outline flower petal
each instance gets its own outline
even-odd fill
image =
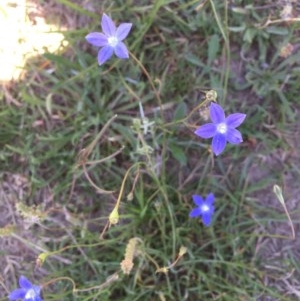
[[[232,144],[239,144],[243,141],[241,133],[237,130],[233,128],[228,128],[226,135],[227,141]]]
[[[212,123],[208,123],[208,124],[203,125],[198,128],[194,133],[198,136],[202,138],[210,138],[214,136],[217,132],[216,125]]]
[[[32,288],[32,285],[30,281],[24,276],[20,276],[19,280],[19,284],[21,288],[26,289],[27,289],[27,290]]]
[[[103,14],[101,23],[102,29],[105,35],[109,37],[112,36],[114,36],[116,32],[116,27],[114,23],[110,17],[108,15],[104,14]]]
[[[109,59],[110,59],[113,53],[113,48],[110,46],[105,46],[99,51],[98,56],[98,64],[101,65],[107,61]]]
[[[217,156],[222,153],[225,148],[226,144],[226,136],[218,133],[213,137],[212,144],[212,149],[216,156]]]
[[[129,33],[131,29],[132,25],[132,23],[123,23],[121,24],[120,24],[116,31],[116,35],[119,41],[121,41],[125,39]]]
[[[226,121],[225,121],[228,127],[236,128],[237,127],[242,124],[245,118],[246,118],[246,114],[239,113],[235,113],[230,115],[226,118]]]
[[[211,207],[212,207],[212,206],[214,202],[214,195],[213,193],[209,193],[207,196],[205,201],[208,206]]]
[[[216,124],[221,123],[225,121],[225,114],[223,108],[219,105],[213,102],[210,105],[210,115],[212,122]]]
[[[35,294],[34,299],[33,301],[40,301],[42,300],[40,296],[41,291],[41,287],[37,285],[33,285],[33,287],[32,287],[34,291]]]
[[[127,48],[123,42],[119,42],[115,47],[114,49],[116,56],[122,59],[128,59],[129,57],[128,51]]]
[[[211,212],[207,212],[202,214],[202,219],[203,223],[206,227],[210,226],[212,219],[212,214]]]
[[[85,37],[88,42],[94,46],[101,47],[108,45],[108,41],[106,36],[103,33],[93,32],[91,33],[90,33]]]
[[[14,300],[23,299],[25,296],[27,292],[27,290],[23,288],[19,289],[16,289],[11,292],[8,297],[10,300]]]
[[[202,213],[200,209],[201,208],[196,207],[198,208],[195,208],[190,212],[189,217],[194,218],[194,217],[198,217],[202,215]]]
[[[203,205],[204,201],[204,199],[199,195],[193,195],[192,198],[193,198],[193,202],[198,206],[199,206],[199,207]]]

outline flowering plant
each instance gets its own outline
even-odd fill
[[[212,143],[212,149],[216,156],[220,155],[224,150],[227,142],[234,144],[240,144],[243,140],[240,132],[235,128],[242,124],[247,114],[237,113],[232,114],[225,118],[225,114],[223,108],[219,105],[213,102],[212,102],[210,106],[210,117],[212,122],[199,127],[195,132],[195,134],[202,138],[213,138]]]
[[[98,47],[102,47],[98,54],[98,64],[101,65],[105,63],[109,59],[110,59],[113,53],[118,57],[122,59],[126,59],[130,57],[126,46],[122,41],[126,38],[132,27],[132,23],[121,23],[117,29],[115,25],[111,18],[107,15],[103,13],[101,24],[103,33],[95,32],[90,33],[86,36],[86,40],[91,44]]]
[[[214,201],[214,197],[213,193],[209,193],[211,194],[208,194],[205,200],[199,195],[193,195],[193,200],[195,204],[198,206],[191,211],[189,216],[193,218],[202,216],[202,220],[205,226],[210,226],[214,212],[214,204],[213,206]]]
[[[33,285],[26,277],[22,276],[20,276],[19,281],[20,288],[14,290],[10,293],[8,297],[10,300],[14,300],[23,299],[23,301],[42,301],[42,299],[40,296],[41,291],[41,287],[37,285]]]

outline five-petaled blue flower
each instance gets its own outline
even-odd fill
[[[195,134],[203,138],[209,138],[213,137],[212,144],[212,149],[216,156],[222,153],[225,148],[227,141],[232,144],[238,144],[243,141],[241,133],[235,128],[242,124],[247,114],[238,113],[232,114],[225,118],[224,110],[221,106],[215,103],[211,103],[210,108],[210,117],[213,123],[209,123],[199,127],[195,132]]]
[[[125,45],[122,41],[126,38],[132,26],[132,23],[121,23],[117,29],[115,25],[111,18],[105,14],[103,14],[101,24],[102,29],[103,33],[95,32],[90,33],[85,37],[88,42],[93,45],[98,47],[102,47],[98,54],[98,64],[101,65],[111,58],[111,57],[114,52],[116,56],[122,59],[126,59],[129,58],[128,50]]]
[[[8,298],[11,300],[17,300],[21,299],[24,301],[42,301],[41,297],[40,296],[41,291],[41,287],[36,285],[31,284],[31,283],[28,279],[23,276],[20,276],[19,280],[19,284],[21,288],[13,290],[9,295]]]
[[[198,195],[193,195],[193,200],[197,207],[192,210],[189,215],[192,218],[201,216],[203,221],[204,225],[208,227],[211,223],[212,217],[214,213],[214,204],[213,206],[214,201],[214,197],[213,193],[209,193],[211,194],[208,194],[205,200],[200,196]]]

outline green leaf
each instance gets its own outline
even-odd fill
[[[208,63],[210,66],[212,62],[216,59],[217,55],[218,52],[220,48],[219,37],[219,36],[215,34],[210,39],[208,43]]]
[[[207,70],[204,71],[209,71],[209,69],[206,64],[205,64],[196,56],[190,53],[186,55],[185,58],[187,61],[196,66],[201,67]]]
[[[239,14],[245,15],[249,14],[249,9],[247,9],[240,7],[233,7],[231,8],[232,12]]]
[[[266,32],[273,34],[280,35],[287,35],[289,34],[289,30],[287,28],[279,27],[271,26],[266,28]]]
[[[180,120],[184,118],[186,116],[187,112],[187,104],[186,106],[185,102],[180,102],[177,107],[174,113],[173,120],[174,118],[174,121]]]
[[[244,24],[240,26],[238,26],[228,27],[228,30],[234,32],[242,32],[246,29],[246,25]]]
[[[250,44],[251,44],[253,40],[257,33],[257,29],[253,28],[248,28],[245,32],[244,37],[243,35],[243,39],[244,41],[249,43]]]
[[[181,165],[186,165],[187,163],[187,158],[184,151],[179,147],[173,144],[170,144],[169,146],[173,156]]]
[[[283,105],[284,109],[284,110],[290,119],[291,120],[295,120],[296,112],[291,109],[291,106],[289,101],[286,97],[285,95],[281,90],[277,89],[275,90],[273,91],[277,92],[277,94]]]

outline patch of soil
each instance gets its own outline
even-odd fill
[[[274,152],[266,155],[265,152],[256,151],[256,163],[251,166],[249,173],[249,184],[254,186],[261,181],[266,179],[270,179],[268,187],[265,187],[249,196],[251,200],[257,203],[264,212],[264,214],[257,209],[254,218],[258,220],[259,227],[258,231],[262,236],[257,242],[256,248],[257,252],[256,256],[265,274],[264,281],[266,286],[270,288],[275,287],[285,296],[291,297],[291,300],[299,300],[300,296],[300,268],[298,264],[300,260],[300,194],[300,185],[299,185],[300,173],[299,154],[300,142],[296,137],[300,137],[300,124],[296,123],[290,126],[283,132],[277,131],[284,143],[285,149],[278,149]],[[295,239],[292,238],[292,233],[291,226],[283,208],[273,192],[273,185],[278,184],[282,188],[286,206],[292,220],[295,233]],[[257,300],[276,300],[270,296],[265,295]],[[297,116],[296,120],[300,119],[300,109],[296,108]],[[269,221],[266,223],[262,221],[269,216]]]

